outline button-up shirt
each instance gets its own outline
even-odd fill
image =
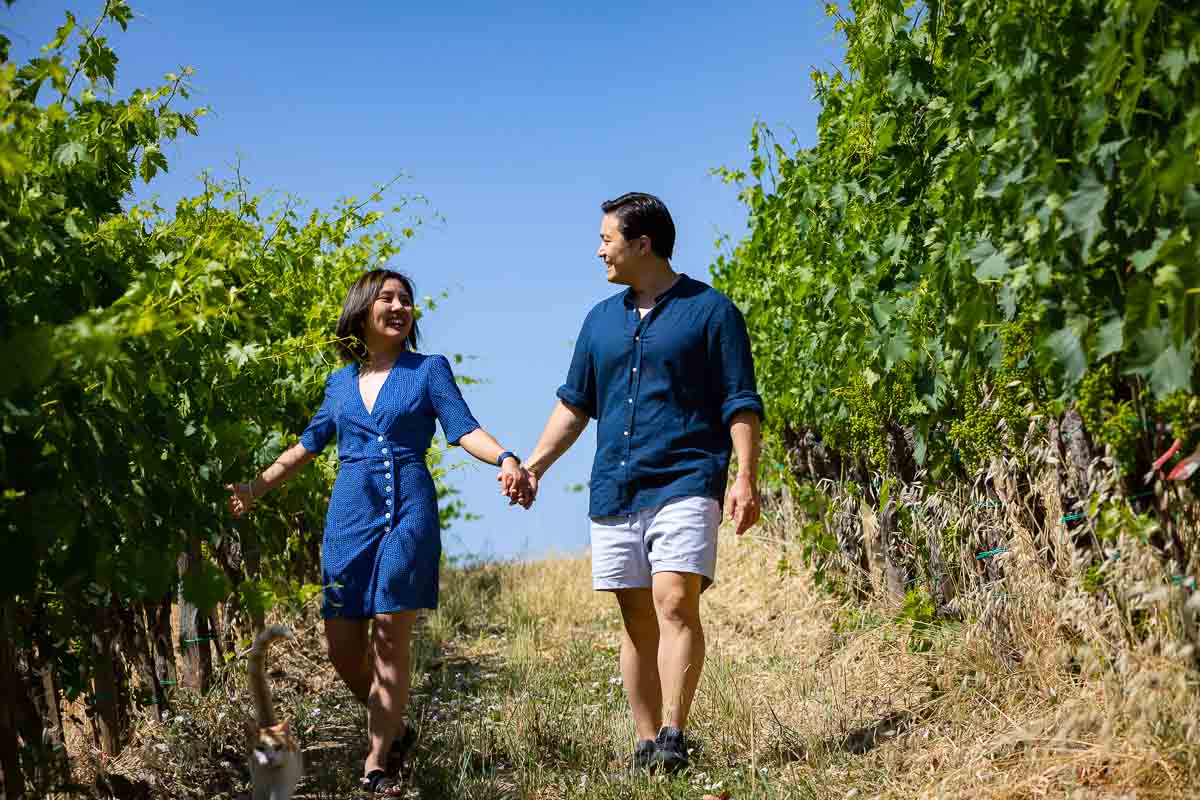
[[[681,496],[703,496],[723,500],[732,445],[730,423],[735,414],[746,409],[763,416],[763,404],[756,387],[749,340],[743,316],[727,297],[704,283],[682,275],[643,317],[635,306],[631,288],[603,301],[590,310],[577,340],[566,382],[557,392],[559,399],[597,419],[597,447],[591,475],[589,514],[593,517],[621,515],[652,508]]]

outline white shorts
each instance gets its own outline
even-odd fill
[[[624,515],[591,518],[591,539],[593,586],[598,592],[632,588],[651,588],[653,574],[666,571],[702,575],[702,591],[712,584],[715,574],[718,529],[721,519],[720,504],[713,498],[690,496],[672,499],[660,506]]]

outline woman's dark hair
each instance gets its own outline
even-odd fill
[[[662,259],[668,260],[672,257],[676,236],[675,227],[671,216],[664,203],[654,195],[636,192],[631,192],[601,203],[601,209],[606,214],[615,214],[618,220],[620,233],[627,241],[643,236],[649,237],[652,251]]]
[[[348,290],[336,329],[337,340],[335,348],[340,358],[347,362],[364,361],[367,357],[364,325],[371,308],[387,281],[397,279],[415,301],[415,290],[411,279],[402,273],[385,269],[373,269],[361,275]],[[415,313],[411,329],[405,341],[407,349],[415,350],[419,343],[420,335]]]

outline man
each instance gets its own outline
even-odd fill
[[[756,390],[748,336],[742,315],[729,299],[704,283],[672,270],[675,227],[666,206],[652,194],[630,193],[604,203],[598,255],[606,265],[608,281],[629,287],[595,306],[583,323],[565,384],[556,392],[559,399],[526,466],[533,486],[580,435],[590,418],[597,418],[597,448],[590,482],[591,539],[594,589],[614,592],[625,624],[619,663],[638,738],[632,762],[636,768],[680,770],[689,764],[684,730],[703,664],[705,645],[698,598],[714,579],[721,497],[739,536],[759,519],[759,500],[756,482],[763,404]],[[731,447],[737,452],[738,476],[726,489]]]

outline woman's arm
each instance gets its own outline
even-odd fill
[[[528,484],[525,473],[516,458],[509,456],[500,466],[501,471],[498,479],[501,484],[501,493],[510,498],[513,503],[519,503],[527,509],[533,500],[533,494]],[[490,433],[480,427],[459,438],[458,444],[472,456],[484,462],[495,465],[499,457],[505,450]]]
[[[318,454],[308,451],[303,444],[296,444],[287,450],[257,478],[248,483],[230,484],[225,487],[230,491],[229,508],[234,517],[239,517],[249,512],[260,497],[288,480],[301,469],[315,459]]]
[[[480,427],[460,437],[458,443],[468,453],[477,459],[495,466],[498,458],[505,450],[491,434],[481,427]],[[515,459],[506,459],[506,464],[511,461],[515,462]]]

